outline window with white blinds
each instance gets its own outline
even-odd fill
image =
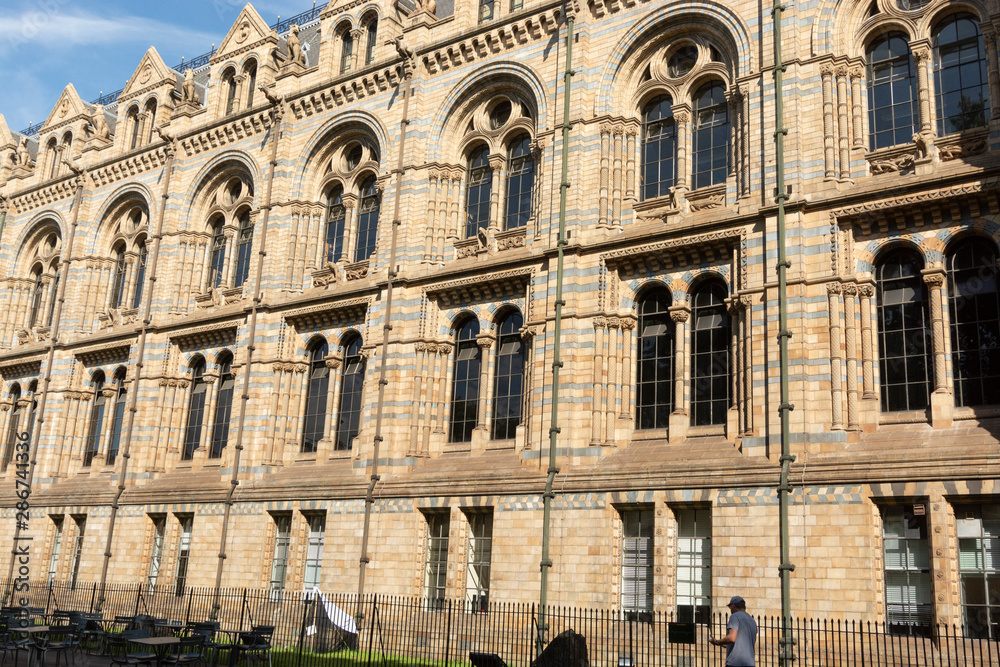
[[[709,623],[711,608],[711,510],[707,508],[676,509],[678,528],[677,553],[677,617],[680,622]]]
[[[291,530],[291,516],[287,514],[274,514],[273,518],[275,525],[275,539],[270,580],[270,591],[274,594],[279,594],[284,590],[288,566]],[[280,595],[272,595],[272,600],[280,600]]]
[[[622,510],[621,517],[623,526],[622,565],[622,611],[627,618],[639,613],[652,611],[653,573],[653,528],[654,514],[651,509]]]
[[[1000,639],[1000,506],[993,505],[959,506],[955,508],[959,545],[959,561],[962,592],[963,618],[966,636],[979,638]]]
[[[447,580],[447,565],[450,517],[448,513],[427,513],[427,547],[425,577],[425,599],[428,610],[439,610],[444,608]]]
[[[466,606],[469,613],[486,613],[488,609],[492,547],[493,512],[478,512],[468,513],[469,531],[468,549]]]
[[[932,621],[932,605],[930,569],[926,517],[919,513],[923,506],[910,506],[888,507],[883,509],[883,538],[887,621],[891,632],[898,634],[921,635],[929,634]]]
[[[324,544],[325,544],[325,532],[326,516],[325,512],[307,516],[309,528],[305,566],[304,590],[312,591],[314,587],[320,587]]]

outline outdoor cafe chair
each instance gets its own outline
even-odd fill
[[[250,632],[241,634],[242,651],[247,665],[258,662],[262,663],[266,661],[270,667],[272,663],[271,658],[271,643],[275,627],[260,625],[252,628]]]
[[[180,639],[180,643],[176,645],[176,651],[167,655],[162,659],[161,664],[166,665],[182,665],[201,664],[205,663],[205,656],[204,654],[206,641],[204,635],[196,634],[191,636]]]
[[[64,626],[52,626],[48,632],[34,637],[34,651],[40,653],[41,657],[40,664],[44,666],[46,653],[55,653],[57,667],[59,663],[59,656],[65,656],[75,664],[75,654],[77,629],[72,626],[66,625]]]
[[[124,667],[133,667],[137,665],[147,665],[151,666],[157,663],[157,653],[138,650],[130,640],[149,637],[149,630],[128,630],[120,633],[109,633],[106,639],[106,649],[109,656],[111,666],[120,665]]]
[[[19,652],[30,651],[31,640],[27,639],[16,639],[8,630],[7,621],[0,621],[0,654],[0,667],[2,667],[6,660],[8,654],[13,654],[14,664],[16,665]]]

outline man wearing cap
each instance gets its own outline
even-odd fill
[[[709,638],[710,643],[719,646],[726,646],[727,655],[725,663],[726,667],[755,667],[755,658],[754,649],[758,630],[756,622],[746,611],[746,605],[744,599],[739,596],[733,596],[728,604],[730,615],[727,625],[727,634],[719,639]]]

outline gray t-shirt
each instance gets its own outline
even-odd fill
[[[734,643],[726,645],[727,655],[725,663],[727,667],[755,667],[754,649],[757,635],[757,625],[753,618],[746,611],[737,611],[728,618],[727,630],[735,628],[738,634]]]

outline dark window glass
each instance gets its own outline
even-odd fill
[[[456,338],[455,356],[449,434],[449,442],[467,442],[471,441],[473,431],[477,426],[481,367],[481,351],[475,339],[479,332],[479,324],[475,318],[469,318],[460,325]]]
[[[342,74],[350,71],[352,63],[353,49],[353,37],[349,31],[342,32],[342,47],[340,71]]]
[[[492,185],[492,169],[489,162],[487,146],[483,146],[473,151],[469,159],[467,179],[467,189],[465,238],[474,238],[477,234],[479,229],[487,227],[489,223]]]
[[[365,359],[362,355],[362,341],[360,337],[356,337],[345,347],[342,371],[340,403],[338,410],[338,423],[335,446],[337,450],[352,450],[352,442],[359,432],[363,393],[363,385],[366,367]]]
[[[727,291],[722,283],[712,281],[702,286],[693,296],[691,340],[692,378],[691,399],[692,425],[725,424],[729,407],[730,369],[730,320],[724,301]]]
[[[698,50],[696,46],[692,45],[685,45],[673,53],[668,62],[668,73],[670,77],[677,78],[682,77],[693,69],[697,62],[698,54]]]
[[[328,354],[328,346],[325,340],[314,345],[310,353],[310,362],[306,401],[305,421],[301,449],[303,453],[316,452],[319,441],[323,438],[326,420],[327,402],[327,396],[329,385],[329,369],[326,364],[325,359]]]
[[[867,50],[867,83],[869,118],[870,146],[872,150],[911,142],[917,126],[915,67],[906,37],[901,33],[891,33],[874,40]]]
[[[28,328],[32,328],[36,325],[45,290],[41,268],[35,275],[35,278],[32,293],[32,298],[28,321]]]
[[[951,17],[938,27],[934,35],[934,66],[936,109],[939,135],[985,126],[989,115],[989,99],[987,75],[987,58],[978,22],[970,14],[959,14]]]
[[[102,432],[106,401],[103,391],[104,381],[105,379],[103,373],[96,373],[93,379],[94,391],[83,460],[83,467],[89,467],[99,450]]]
[[[179,517],[181,532],[178,550],[176,574],[175,575],[175,595],[179,597],[184,595],[191,551],[191,545],[193,521],[193,517],[187,516],[185,517]]]
[[[234,111],[236,98],[236,91],[237,87],[235,77],[235,73],[231,71],[227,71],[224,75],[224,81],[227,88],[227,97],[225,113],[226,115],[230,114]]]
[[[58,267],[58,258],[55,264],[56,265],[54,278],[50,291],[47,312],[45,322],[46,326],[51,326],[53,322],[55,307],[58,294],[60,278],[60,273]]]
[[[377,40],[377,19],[372,19],[367,25],[367,42],[365,63],[369,64],[373,62]]]
[[[534,158],[531,151],[531,137],[525,134],[516,138],[512,144],[508,158],[505,228],[512,229],[525,226],[532,213],[533,186],[535,173],[535,167]]]
[[[209,458],[220,458],[224,449],[227,445],[230,427],[230,421],[235,381],[231,369],[231,358],[227,357],[220,363],[220,381],[213,421]]]
[[[642,182],[642,196],[644,200],[666,195],[675,184],[676,176],[676,127],[671,110],[672,100],[668,97],[659,97],[645,107],[643,114],[642,164],[641,178]]]
[[[141,304],[141,300],[143,292],[146,268],[148,260],[148,255],[146,243],[143,239],[138,245],[137,270],[135,285],[135,289],[132,301],[132,308],[139,308]]]
[[[975,406],[1000,402],[1000,394],[994,393],[1000,385],[1000,292],[997,285],[997,251],[992,242],[981,238],[971,238],[956,245],[948,254],[947,263],[954,389],[956,406]]]
[[[673,363],[675,326],[668,311],[671,301],[669,293],[665,290],[656,290],[643,298],[639,306],[638,349],[638,366],[636,376],[636,411],[637,429],[667,428],[670,414],[673,408]]]
[[[115,391],[114,414],[113,418],[111,440],[108,449],[106,460],[106,465],[114,465],[120,447],[122,430],[124,420],[126,405],[126,390],[124,384],[124,371],[119,371],[114,377]]]
[[[504,126],[510,118],[512,111],[512,103],[508,100],[503,100],[495,105],[490,112],[489,116],[491,129],[495,130]]]
[[[728,171],[728,164],[730,133],[728,106],[723,86],[717,82],[702,87],[695,97],[693,116],[692,184],[695,189],[725,182]]]
[[[491,438],[498,440],[515,438],[516,427],[522,422],[524,386],[525,353],[520,331],[523,325],[523,318],[519,312],[512,312],[502,320],[498,329],[499,336],[496,360]]]
[[[6,470],[13,458],[15,447],[18,441],[18,435],[21,424],[21,420],[23,413],[23,406],[19,405],[21,397],[21,390],[19,385],[15,384],[10,391],[10,400],[12,405],[6,441],[4,449],[1,472]]]
[[[510,5],[510,11],[513,12],[518,10],[523,7],[523,0],[511,0]]]
[[[325,242],[326,246],[326,257],[328,262],[338,262],[342,259],[344,234],[346,217],[346,209],[343,203],[343,189],[338,185],[328,195]]]
[[[222,222],[220,219],[216,224],[213,230],[212,244],[211,265],[210,269],[211,273],[209,283],[209,287],[219,287],[223,281],[227,240],[225,236]]]
[[[110,299],[110,308],[121,308],[125,296],[127,267],[125,257],[124,247],[115,248],[115,267],[113,277]]]
[[[491,563],[493,519],[492,511],[471,512],[467,515],[469,527],[469,541],[466,584],[466,611],[472,613],[488,613]]]
[[[925,285],[920,272],[924,263],[914,251],[901,249],[888,253],[876,266],[878,322],[880,358],[881,409],[885,412],[924,409],[929,405],[929,378],[932,369],[928,352],[930,348],[930,331],[928,327]]]
[[[375,250],[377,238],[378,222],[380,210],[380,196],[376,186],[376,179],[372,177],[365,181],[362,187],[357,230],[355,261],[362,261],[367,259]]]
[[[195,449],[200,446],[206,399],[207,387],[203,377],[205,365],[204,359],[199,359],[192,369],[191,390],[185,434],[184,447],[182,453],[182,460],[190,460],[193,456]]]
[[[129,112],[129,116],[128,117],[131,123],[131,128],[130,149],[135,149],[138,144],[140,124],[138,116],[138,108]]]
[[[425,569],[425,600],[429,610],[439,610],[444,608],[447,589],[447,568],[450,518],[447,513],[439,512],[426,514],[427,524],[427,551]]]
[[[479,0],[479,21],[482,22],[493,19],[494,15],[494,0]]]
[[[255,63],[251,63],[244,71],[248,81],[247,103],[246,108],[250,108],[253,103],[256,84],[256,80],[257,68]]]
[[[243,212],[239,217],[239,233],[237,251],[237,259],[236,272],[234,282],[234,286],[238,287],[243,285],[248,276],[250,267],[253,236],[254,230],[249,210]]]

